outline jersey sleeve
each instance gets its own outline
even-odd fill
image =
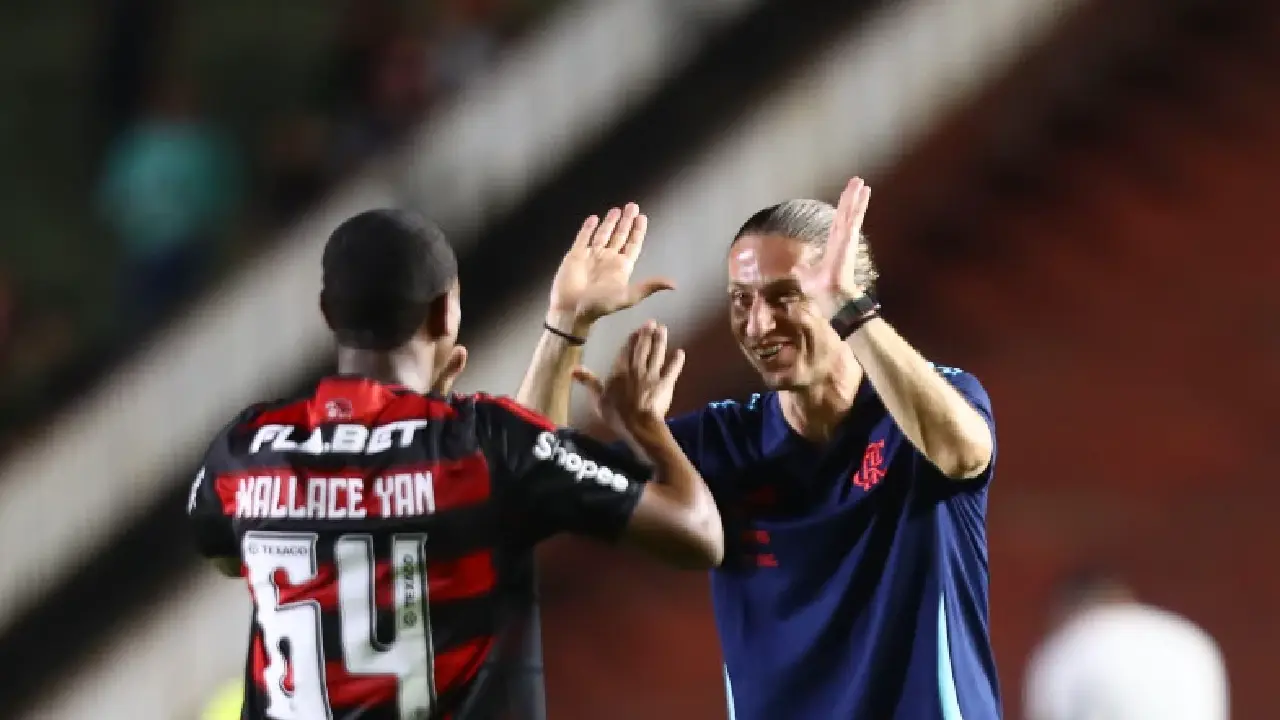
[[[609,540],[617,539],[625,528],[652,473],[649,468],[626,452],[621,452],[570,428],[559,428],[545,418],[507,398],[477,395],[477,427],[483,448],[503,484],[501,491],[509,508],[523,520],[536,540],[563,531]]]
[[[969,373],[955,368],[937,366],[938,372],[961,394],[986,422],[992,438],[992,455],[986,467],[977,477],[963,481],[963,485],[974,488],[985,487],[993,477],[997,456],[996,427],[989,394],[976,377]]]
[[[190,487],[187,503],[187,514],[198,550],[206,558],[239,557],[239,542],[232,523],[232,518],[225,513],[222,501],[217,490],[218,467],[226,445],[225,431],[214,441],[195,475]]]

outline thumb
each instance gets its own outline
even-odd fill
[[[586,388],[597,400],[603,396],[604,390],[603,383],[597,375],[587,368],[583,366],[576,366],[572,372],[572,376],[575,381]]]
[[[452,350],[448,360],[438,376],[431,391],[444,395],[449,393],[455,381],[465,368],[468,355],[465,346],[457,345]]]
[[[631,299],[633,304],[641,301],[659,292],[666,290],[674,290],[676,286],[671,279],[658,277],[660,278],[651,278],[636,284],[631,287]]]

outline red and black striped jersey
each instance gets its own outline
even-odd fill
[[[216,437],[192,486],[187,510],[204,556],[238,558],[253,600],[254,613],[246,673],[245,720],[539,719],[544,716],[532,555],[535,543],[562,530],[611,540],[622,533],[650,472],[627,455],[552,423],[507,399],[481,395],[444,397],[420,394],[361,378],[337,377],[323,380],[309,397],[250,407]]]

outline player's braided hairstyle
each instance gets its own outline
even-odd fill
[[[820,257],[825,248],[836,214],[836,207],[818,199],[791,199],[758,211],[743,224],[734,237],[734,242],[747,235],[774,235],[793,238],[802,242],[815,252],[814,260]],[[866,236],[860,233],[855,256],[855,277],[859,285],[869,291],[873,289],[878,273],[872,257]]]

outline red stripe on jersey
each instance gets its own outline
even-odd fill
[[[492,551],[483,550],[452,559],[435,559],[428,561],[426,571],[428,582],[428,603],[460,600],[482,596],[492,591],[497,583]],[[336,569],[333,565],[322,564],[313,579],[301,584],[290,584],[285,570],[277,570],[272,579],[278,590],[278,604],[282,606],[290,603],[313,601],[318,603],[322,611],[337,611],[339,602]],[[380,608],[393,608],[395,604],[395,565],[388,561],[377,561],[374,570],[375,605]]]
[[[538,427],[545,431],[550,431],[554,432],[557,428],[556,424],[546,417],[520,404],[508,397],[500,396],[493,396],[482,393],[477,393],[473,396],[477,402],[495,405],[525,421]]]
[[[304,400],[261,412],[246,423],[250,427],[255,428],[270,424],[307,426],[309,422],[308,401]]]
[[[478,452],[463,458],[390,467],[369,478],[369,469],[347,467],[299,477],[292,468],[271,467],[221,475],[215,479],[215,488],[225,516],[306,520],[358,520],[364,518],[392,518],[415,517],[474,505],[487,501],[491,491],[488,463],[483,454]]]
[[[263,411],[246,423],[249,427],[256,428],[271,424],[301,426],[310,429],[327,422],[348,422],[378,424],[407,420],[439,420],[454,418],[458,412],[447,400],[410,392],[398,393],[390,386],[363,379],[330,379],[321,382],[313,397],[301,399],[284,406]]]
[[[497,576],[491,551],[480,551],[451,559],[436,559],[427,561],[428,603],[458,600],[482,596],[493,591],[496,585]]]
[[[397,697],[398,679],[394,676],[355,675],[348,673],[342,662],[332,661],[325,664],[326,680],[330,702],[334,708],[368,708],[395,703]],[[464,644],[435,656],[434,663],[435,681],[438,695],[471,681],[489,653],[493,643],[492,638],[482,638]]]
[[[265,688],[265,672],[268,662],[267,656],[262,636],[260,632],[254,632],[252,639],[250,651],[251,675],[255,684],[261,688]]]
[[[492,636],[467,642],[437,655],[434,660],[434,667],[438,695],[464,685],[474,679],[483,663],[490,653],[494,642]]]

